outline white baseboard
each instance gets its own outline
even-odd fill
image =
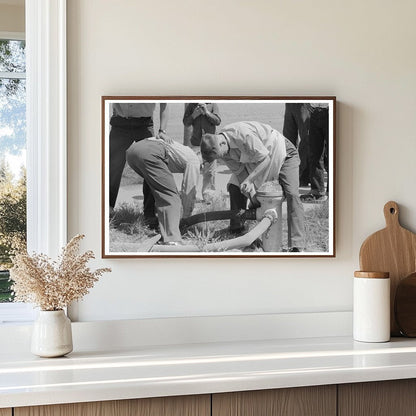
[[[250,315],[197,317],[154,319],[112,321],[78,322],[73,323],[73,332],[74,350],[102,350],[127,349],[141,346],[242,341],[274,339],[324,337],[339,336],[350,336],[352,332],[352,312],[327,312],[284,314]],[[1,352],[8,352],[25,350],[29,351],[31,331],[31,325],[19,325],[15,326],[0,326]]]

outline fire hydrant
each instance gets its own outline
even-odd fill
[[[280,252],[282,249],[282,205],[284,198],[283,192],[281,186],[275,183],[274,182],[272,189],[265,187],[260,188],[256,193],[256,197],[260,204],[260,206],[256,212],[256,218],[259,222],[263,218],[266,211],[272,209],[274,209],[277,213],[277,219],[262,236],[263,248],[265,252]]]

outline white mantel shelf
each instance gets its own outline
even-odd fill
[[[394,338],[389,343],[369,344],[355,342],[349,337],[328,337],[323,338],[291,339],[221,342],[155,346],[143,345],[136,348],[86,351],[76,351],[63,358],[53,359],[43,359],[32,356],[29,352],[0,352],[0,408],[35,405],[137,398],[211,393],[358,382],[412,378],[416,378],[416,339]]]

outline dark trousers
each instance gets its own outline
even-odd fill
[[[309,158],[310,160],[309,148],[310,111],[307,105],[300,103],[285,103],[285,111],[283,129],[283,134],[298,150],[300,160],[299,173],[300,184],[307,186],[310,182]]]
[[[304,211],[302,203],[300,199],[299,190],[299,166],[300,162],[298,152],[292,143],[286,140],[286,149],[287,155],[279,174],[279,182],[283,190],[287,200],[288,212],[288,216],[287,220],[291,230],[292,247],[304,248]],[[247,199],[236,185],[229,184],[228,188],[230,196],[230,206],[231,210],[246,209]],[[242,226],[238,220],[234,220],[234,222],[230,222],[230,229],[235,230]]]
[[[329,112],[327,108],[317,108],[312,110],[310,121],[309,147],[310,157],[310,169],[311,191],[312,194],[321,195],[325,195],[326,191],[324,178],[325,170],[328,172],[328,140],[329,118]]]
[[[145,138],[154,136],[153,126],[153,122],[150,117],[141,119],[125,119],[117,116],[111,118],[110,124],[112,125],[109,140],[109,165],[110,199],[109,203],[110,207],[114,208],[117,198],[122,175],[126,161],[126,151],[134,141],[139,141]],[[143,185],[144,205],[144,215],[147,217],[152,217],[155,215],[154,210],[154,203],[153,198],[149,198],[150,192],[148,185],[144,181]]]
[[[167,161],[166,149],[163,143],[155,140],[143,140],[136,143],[132,144],[126,153],[127,164],[144,179],[148,185],[155,202],[155,206],[162,237],[165,242],[173,242],[181,240],[181,235],[179,229],[179,225],[181,209],[181,201],[173,175],[168,168]]]
[[[230,201],[230,210],[241,210],[247,208],[247,204],[248,198],[242,194],[239,187],[233,184],[227,184],[227,189],[229,193]],[[238,218],[232,218],[230,221],[230,232],[241,232],[244,226],[244,222]]]

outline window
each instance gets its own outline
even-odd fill
[[[26,243],[26,103],[26,48],[23,34],[15,33],[0,34],[0,324],[6,322],[27,321],[33,317],[33,311],[30,305],[18,304],[10,304],[12,297],[9,278],[10,256],[11,247],[19,241],[22,245]]]
[[[10,260],[10,252],[15,244],[26,244],[26,64],[25,41],[17,38],[22,36],[16,35],[14,39],[0,39],[0,302],[3,303],[12,301],[8,269],[11,265]]]
[[[28,250],[42,252],[54,258],[66,242],[66,86],[66,0],[25,0],[27,85],[23,77],[26,86],[27,166],[27,242]],[[31,305],[12,303],[0,303],[0,323],[33,320],[34,312]],[[21,77],[24,72],[14,71],[13,76]],[[12,39],[12,36],[4,36],[0,31],[0,39]]]

